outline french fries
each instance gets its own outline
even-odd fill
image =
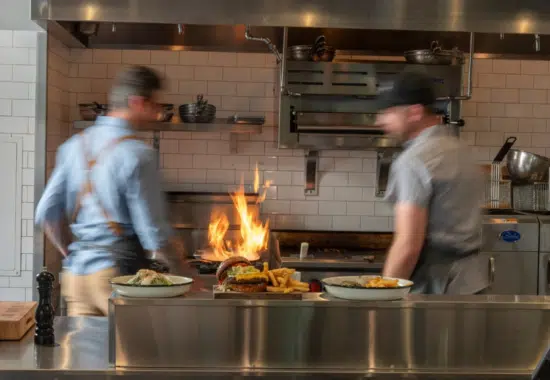
[[[268,286],[267,289],[268,292],[277,293],[284,293],[285,288],[280,287],[276,286]]]
[[[268,276],[273,286],[274,287],[278,287],[279,285],[277,280],[272,272],[268,271]]]
[[[282,268],[270,270],[267,263],[264,263],[263,269],[263,273],[266,273],[269,279],[270,284],[267,288],[267,292],[287,294],[287,293],[298,292],[309,292],[309,284],[304,282],[296,281],[290,277],[297,271],[294,269],[286,268]]]

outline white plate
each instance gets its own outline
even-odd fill
[[[123,276],[115,277],[110,280],[113,289],[119,294],[126,297],[143,298],[159,298],[176,297],[187,293],[190,289],[193,282],[191,278],[169,275],[165,275],[174,283],[171,285],[142,285],[126,284],[134,275],[130,275],[128,276]]]
[[[397,278],[399,287],[393,288],[382,288],[348,287],[341,285],[343,281],[352,281],[361,283],[365,283],[369,280],[378,276],[368,275],[370,276],[342,276],[326,278],[322,280],[324,287],[328,294],[335,297],[350,300],[396,300],[404,298],[409,293],[413,283],[412,281]],[[386,279],[395,279],[390,277],[383,277]]]

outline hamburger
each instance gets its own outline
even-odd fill
[[[219,283],[224,286],[229,290],[248,293],[253,292],[265,292],[268,284],[268,276],[253,266],[250,261],[243,257],[235,256],[223,261],[219,266],[216,273],[216,277]]]

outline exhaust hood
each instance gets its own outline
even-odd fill
[[[222,25],[244,24],[258,26],[283,27],[308,27],[364,29],[419,30],[494,33],[527,33],[550,34],[550,3],[545,0],[504,1],[498,0],[373,0],[366,1],[348,0],[202,0],[198,2],[194,0],[95,0],[91,1],[57,0],[31,0],[31,15],[34,20],[89,22]]]
[[[283,27],[289,27],[289,46],[310,41],[322,34],[341,52],[351,51],[374,52],[379,55],[399,55],[406,50],[428,47],[432,40],[439,40],[443,46],[456,47],[464,51],[468,49],[468,32],[476,32],[476,52],[485,54],[550,56],[550,44],[545,36],[541,36],[540,51],[536,52],[534,34],[550,34],[550,3],[544,0],[524,0],[518,8],[517,2],[490,0],[371,0],[367,1],[347,0],[279,0],[203,0],[198,3],[193,0],[100,0],[77,2],[73,0],[31,0],[31,17],[41,24],[47,24],[48,30],[70,47],[154,49],[266,52],[264,45],[243,39],[244,25],[252,25],[254,34],[267,37],[281,50]],[[296,28],[301,28],[299,33],[292,32]]]

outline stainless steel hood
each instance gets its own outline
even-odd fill
[[[245,25],[181,25],[181,34],[177,24],[121,23],[86,23],[63,21],[48,21],[48,31],[64,42],[68,47],[80,47],[108,49],[189,50],[243,52],[269,52],[264,44],[244,39]],[[312,43],[318,35],[325,35],[330,44],[338,49],[338,54],[351,55],[367,55],[400,56],[407,50],[429,47],[432,40],[437,40],[445,47],[456,47],[463,51],[469,51],[469,33],[453,32],[355,29],[301,28],[288,28],[288,46]],[[541,36],[540,52],[534,49],[534,36],[530,34],[506,34],[502,40],[500,34],[488,33],[476,33],[476,44],[475,51],[478,57],[496,56],[514,58],[519,56],[523,59],[544,59],[550,57],[550,36]],[[281,51],[283,38],[283,27],[251,27],[253,35],[269,38]],[[93,24],[94,31],[90,34],[85,34],[81,30],[90,31]]]
[[[288,27],[288,45],[308,44],[321,34],[342,54],[402,55],[403,51],[428,47],[433,40],[437,40],[445,47],[457,47],[466,52],[469,48],[469,31],[477,31],[475,52],[479,54],[512,58],[520,56],[525,59],[545,59],[550,57],[550,36],[540,36],[540,49],[536,51],[534,33],[550,33],[550,3],[539,0],[522,1],[521,8],[515,0],[502,3],[495,0],[371,0],[367,1],[347,0],[341,1],[319,0],[284,0],[277,2],[266,0],[206,0],[199,2],[187,0],[160,0],[156,2],[141,0],[97,0],[89,2],[75,2],[71,0],[32,0],[32,18],[69,47],[223,51],[242,52],[266,52],[265,45],[244,39],[245,24],[251,25],[253,34],[269,38],[281,51],[284,25]]]
[[[550,34],[550,2],[543,0],[481,0],[292,0],[156,0],[96,0],[92,1],[56,0],[32,0],[31,15],[34,20],[90,22],[141,23],[215,25],[229,25],[246,24],[255,26],[372,29],[449,31],[461,32]]]

